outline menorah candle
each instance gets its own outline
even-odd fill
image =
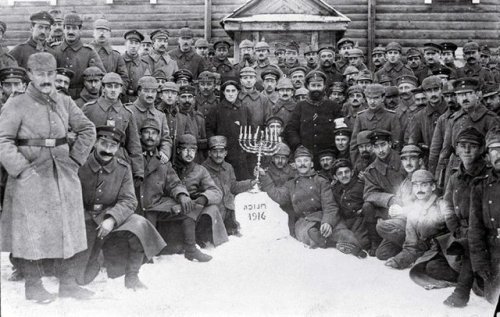
[[[259,134],[260,126],[257,126],[256,132],[254,136],[254,141],[256,142],[258,138]]]
[[[239,137],[240,141],[242,138],[242,131],[243,127],[241,126],[240,125],[240,130]]]
[[[252,136],[252,127],[250,124],[249,128],[249,132],[247,138],[248,136],[248,140],[251,140]]]

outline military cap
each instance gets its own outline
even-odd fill
[[[294,96],[301,96],[308,95],[309,91],[305,88],[301,87],[302,88],[297,89],[294,94]]]
[[[389,42],[391,43],[387,44],[386,49],[387,53],[389,51],[395,50],[400,52],[400,53],[402,52],[402,48],[400,44],[397,42]]]
[[[467,78],[462,78],[454,82],[454,89],[455,93],[466,91],[475,91],[477,90],[479,85],[479,81],[475,78],[469,77],[465,77]]]
[[[177,140],[178,147],[186,148],[189,147],[194,148],[192,147],[197,148],[197,141],[195,137],[191,134],[183,134],[178,137]]]
[[[258,41],[255,45],[254,49],[257,50],[270,50],[270,47],[268,43],[263,41],[259,42]]]
[[[7,31],[7,26],[5,22],[1,21],[0,22],[0,32],[5,33],[6,29]]]
[[[287,43],[286,48],[286,50],[292,50],[298,52],[299,52],[299,44],[294,41],[290,41],[292,42]]]
[[[396,79],[397,83],[398,86],[403,83],[407,83],[412,85],[416,87],[418,86],[418,80],[415,76],[411,75],[403,75],[401,76],[400,76]]]
[[[435,88],[440,88],[442,87],[442,83],[441,79],[437,76],[433,75],[433,76],[426,77],[422,82],[421,86],[424,91],[427,90]]]
[[[194,37],[193,31],[188,27],[184,27],[179,30],[179,37],[182,38],[188,38],[190,39]]]
[[[38,11],[40,12],[33,13],[30,17],[30,21],[33,23],[46,24],[50,25],[54,24],[54,20],[52,16],[46,11]]]
[[[67,77],[71,80],[74,77],[75,73],[71,70],[66,68],[61,68],[56,68],[56,73]]]
[[[167,78],[167,76],[164,70],[160,68],[158,68],[153,72],[152,76],[156,78],[156,79],[160,79],[169,80],[169,78]]]
[[[273,76],[276,80],[279,80],[281,76],[281,74],[279,70],[277,68],[273,67],[268,67],[261,72],[261,77],[263,80],[267,77],[269,76]]]
[[[150,33],[150,37],[153,42],[156,38],[164,38],[168,39],[170,36],[170,34],[168,30],[166,29],[158,29],[156,30],[155,30]]]
[[[364,55],[363,51],[361,49],[357,48],[354,48],[347,51],[347,56],[350,57],[363,57]]]
[[[76,26],[81,27],[83,22],[81,18],[78,14],[74,13],[69,13],[64,16],[64,20],[63,24],[66,25],[72,25]]]
[[[345,37],[341,39],[337,42],[337,47],[341,48],[343,46],[347,44],[351,44],[353,47],[355,44],[354,40],[350,39],[352,38],[347,38]]]
[[[122,85],[123,85],[123,81],[121,77],[116,73],[112,72],[108,72],[110,73],[106,73],[102,79],[102,84],[107,84],[116,83]]]
[[[198,48],[208,48],[209,46],[209,44],[207,40],[203,38],[202,39],[198,39],[195,43],[195,47]]]
[[[365,91],[365,96],[368,97],[372,97],[381,96],[385,94],[385,86],[376,83],[374,84],[370,84],[366,86]]]
[[[310,150],[305,147],[306,146],[300,145],[299,145],[295,151],[294,155],[294,159],[299,158],[297,157],[307,156],[311,158],[313,157],[313,155]]]
[[[124,132],[117,128],[113,126],[100,126],[96,128],[97,136],[97,138],[103,138],[115,141],[116,142],[121,143],[123,139],[124,140],[125,136]]]
[[[207,71],[203,71],[203,72],[199,74],[198,78],[198,82],[215,82],[216,80],[215,74],[211,72]]]
[[[147,43],[152,44],[152,41],[150,35],[146,35],[148,34],[144,35],[144,40],[140,41],[143,43]]]
[[[391,78],[387,75],[386,74],[382,74],[379,79],[379,83],[382,84],[386,83],[390,83],[392,82]]]
[[[290,79],[285,77],[279,79],[276,88],[277,90],[282,89],[294,89],[294,87]]]
[[[289,73],[291,78],[292,74],[299,71],[304,73],[305,76],[308,72],[308,70],[303,66],[298,66],[297,67],[291,68]]]
[[[277,123],[281,124],[282,128],[284,126],[284,122],[283,119],[277,116],[273,116],[269,117],[266,121],[266,126],[270,125],[272,123]]]
[[[240,50],[242,48],[254,48],[254,43],[251,41],[247,39],[246,39],[242,41],[241,42],[239,46]]]
[[[342,128],[338,128],[333,131],[334,136],[348,136],[350,138],[352,134],[352,130],[346,127]]]
[[[472,51],[479,51],[479,46],[477,42],[476,42],[470,41],[472,42],[467,42],[463,47],[463,53],[469,52]]]
[[[16,81],[17,83],[17,80],[27,81],[27,74],[25,69],[21,67],[5,67],[1,69],[0,70],[0,82],[9,82]]]
[[[240,77],[247,76],[256,76],[256,72],[254,68],[248,66],[243,68],[240,71]]]
[[[354,66],[350,65],[346,67],[343,73],[343,76],[349,75],[350,74],[359,73],[359,70]]]
[[[111,29],[109,25],[109,21],[105,19],[97,19],[94,23],[94,29],[105,29],[109,31],[111,31]]]
[[[408,144],[404,146],[403,147],[400,154],[401,157],[410,156],[416,156],[420,157],[422,153],[422,150],[417,145],[413,144]]]
[[[224,40],[219,40],[215,42],[214,43],[213,45],[214,49],[217,49],[218,46],[226,46],[227,48],[231,47],[231,45],[228,41]]]
[[[356,137],[357,141],[357,143],[356,141],[357,146],[364,144],[366,144],[371,143],[370,138],[370,136],[372,132],[369,130],[363,130],[358,133]]]
[[[278,144],[278,151],[274,154],[277,155],[281,155],[289,157],[288,156],[290,155],[291,151],[287,144],[281,142],[279,143]]]
[[[278,43],[280,42],[276,43],[275,44],[275,52],[281,51],[285,51],[285,45],[282,43]]]
[[[445,67],[440,67],[436,69],[435,69],[432,71],[433,75],[437,76],[442,75],[448,76],[448,78],[451,74],[451,70],[449,68]]]
[[[176,82],[181,79],[185,79],[191,82],[193,79],[193,74],[187,69],[180,69],[174,73],[173,76],[174,82]]]
[[[380,45],[376,47],[372,50],[372,55],[379,54],[384,54],[386,53],[386,49],[382,46]]]
[[[189,85],[185,86],[183,86],[179,88],[179,95],[186,94],[190,94],[194,96],[196,92],[196,90],[193,86]]]
[[[28,57],[27,67],[29,71],[53,71],[55,70],[57,66],[55,57],[51,54],[46,52],[41,52],[30,55],[29,59]]]
[[[445,42],[440,44],[441,48],[442,46],[442,51],[450,51],[454,53],[457,49],[457,45],[453,44],[455,43],[447,42]]]
[[[431,172],[428,172],[430,171],[419,169],[421,170],[416,170],[416,171],[412,173],[411,181],[412,183],[419,182],[434,182],[434,178]]]
[[[335,53],[335,49],[333,45],[325,43],[320,45],[318,50],[318,54],[320,54],[320,52],[324,50],[328,50],[334,53]]]
[[[84,78],[85,79],[102,79],[102,78],[105,74],[101,69],[95,66],[92,66],[85,69],[82,75]]]
[[[499,84],[494,82],[488,82],[484,84],[482,88],[482,97],[485,98],[498,94],[499,90]],[[0,71],[1,73],[1,69]]]
[[[392,136],[390,132],[386,130],[378,129],[376,129],[369,135],[370,141],[373,144],[377,142],[378,141],[392,141]]]
[[[498,126],[494,126],[487,132],[485,140],[486,146],[487,148],[492,147],[500,147],[500,127]]]
[[[312,81],[316,82],[322,80],[320,81],[326,82],[327,77],[326,76],[324,73],[318,70],[312,70],[306,75],[305,80],[306,85],[307,85]]]
[[[225,91],[224,90],[227,86],[232,85],[238,90],[240,90],[240,85],[239,81],[236,80],[231,78],[223,78],[222,81],[221,87],[221,91]]]
[[[138,88],[153,89],[158,89],[158,83],[155,77],[151,76],[142,76],[138,81]]]
[[[360,93],[364,95],[364,90],[362,86],[360,85],[354,85],[347,88],[347,95],[349,95],[353,93]]]
[[[346,84],[343,82],[333,82],[330,89],[331,92],[339,92],[344,93],[346,89]]]
[[[332,173],[336,173],[339,168],[347,167],[351,169],[352,169],[352,164],[350,161],[350,160],[343,158],[339,158],[334,161],[331,169]]]
[[[330,157],[335,158],[335,153],[333,149],[327,148],[329,149],[324,149],[318,152],[318,154],[317,156],[319,161],[322,157]]]
[[[424,52],[427,51],[434,51],[438,53],[441,53],[442,49],[443,48],[439,45],[434,43],[425,43],[423,48]]]
[[[473,144],[483,145],[485,140],[485,136],[479,131],[474,127],[468,127],[461,130],[460,131],[457,136],[455,145],[460,142],[475,143]]]
[[[411,57],[416,56],[422,57],[422,54],[420,50],[416,48],[412,48],[408,49],[408,50],[406,54],[407,58]]]
[[[363,70],[359,72],[357,77],[356,79],[357,81],[366,80],[373,81],[372,74],[369,70]]]
[[[140,127],[140,131],[141,130],[148,128],[151,128],[156,130],[159,132],[161,131],[160,128],[159,122],[156,119],[152,118],[146,118],[148,119],[144,120],[142,126]]]
[[[304,54],[305,55],[309,53],[317,53],[317,50],[311,45],[307,45],[304,49],[303,55]]]
[[[480,47],[480,55],[483,56],[491,56],[491,51],[487,45],[484,45]]]
[[[456,81],[452,80],[450,80],[443,84],[442,93],[444,95],[448,94],[452,94],[456,93],[454,92],[453,83]]]
[[[52,17],[54,20],[54,22],[63,22],[64,19],[63,16],[62,12],[58,9],[51,9],[53,10],[49,10],[48,14],[49,13]]]
[[[143,34],[136,30],[128,30],[124,35],[124,39],[129,40],[130,40],[134,39],[140,42],[144,41],[145,38]]]
[[[209,149],[220,148],[225,149],[227,145],[227,139],[225,136],[219,135],[215,135],[217,136],[213,136],[208,139],[208,145]]]
[[[173,82],[172,81],[168,81],[161,85],[160,90],[163,91],[172,91],[179,92],[179,86]]]
[[[399,91],[397,87],[393,86],[389,86],[385,87],[385,96],[388,97],[399,96]]]
[[[421,86],[417,87],[411,90],[411,91],[414,95],[424,93],[424,92]]]

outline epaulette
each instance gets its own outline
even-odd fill
[[[123,108],[127,111],[131,113],[133,116],[134,114],[134,112],[129,108],[128,104],[124,105],[123,104]]]
[[[130,167],[130,164],[126,161],[122,159],[117,157],[116,159],[119,164],[124,166],[126,167]]]
[[[396,114],[394,113],[396,113],[395,110],[387,109],[388,108],[384,109],[388,112]]]
[[[88,48],[93,49],[91,50],[95,50],[95,49],[92,45],[84,43],[82,46]]]

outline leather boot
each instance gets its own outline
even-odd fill
[[[76,255],[68,259],[63,259],[61,264],[61,268],[59,290],[59,297],[68,297],[78,299],[90,299],[95,293],[82,287],[77,284],[76,279],[76,263],[78,255]]]
[[[354,244],[347,242],[339,242],[336,244],[336,248],[341,252],[347,254],[351,254],[359,258],[365,258],[367,257],[367,253],[359,247]]]
[[[20,260],[24,277],[25,277],[25,298],[28,300],[32,300],[38,303],[42,304],[46,304],[51,302],[55,300],[56,296],[53,294],[48,292],[44,287],[41,278],[41,272],[42,270],[37,261],[24,260]]]
[[[187,218],[182,221],[182,225],[184,238],[184,244],[185,252],[184,254],[185,258],[191,261],[197,260],[199,262],[209,262],[212,258],[211,256],[203,253],[196,247],[195,229],[196,225],[194,220],[190,218]]]
[[[9,254],[9,259],[13,266],[12,269],[13,270],[10,277],[7,279],[10,281],[20,281],[24,279],[24,276],[22,270],[22,260],[18,258],[13,257],[12,253]]]
[[[371,245],[369,251],[368,249],[368,254],[373,257],[376,255],[376,251],[380,245],[382,239],[378,234],[376,230],[376,223],[366,223],[366,228],[368,233],[368,237]]]
[[[131,289],[135,290],[140,289],[148,289],[140,280],[138,276],[139,271],[145,258],[143,246],[137,236],[133,235],[128,240],[130,249],[129,249],[126,267],[125,270],[125,287]]]
[[[194,246],[195,247],[191,247],[187,248],[186,247],[185,258],[191,261],[193,261],[195,260],[199,262],[209,262],[212,258],[212,256],[202,253],[201,251]]]
[[[469,300],[469,295],[466,295],[460,292],[458,292],[454,291],[443,303],[448,306],[453,307],[465,307],[467,304]]]
[[[228,235],[233,235],[239,237],[243,236],[242,235],[239,231],[240,225],[235,216],[235,212],[234,210],[226,209],[226,216],[224,222],[225,227]]]

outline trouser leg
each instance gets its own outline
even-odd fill
[[[196,244],[195,230],[196,226],[196,222],[192,218],[186,217],[182,222],[182,226],[184,239],[185,253],[185,258],[191,261],[196,260],[200,262],[206,262],[211,261],[212,257],[203,253],[197,249]]]
[[[382,239],[378,234],[376,230],[377,219],[376,214],[377,216],[377,207],[372,204],[366,201],[363,205],[364,224],[367,231],[368,235],[371,245],[369,252],[369,256],[375,256],[376,250],[381,243]]]
[[[95,294],[91,291],[81,287],[77,283],[77,275],[79,268],[79,263],[81,263],[81,258],[85,256],[85,250],[75,255],[70,258],[61,260],[60,269],[59,297],[70,297],[78,299],[87,299]]]
[[[47,291],[43,286],[41,278],[42,274],[42,270],[40,261],[35,261],[17,258],[17,262],[19,266],[18,267],[22,272],[25,278],[25,298],[28,300],[34,300],[38,302],[44,303],[52,301],[56,297]]]
[[[105,241],[102,247],[108,277],[112,278],[116,278],[125,274],[130,251],[129,244],[128,240],[133,234],[127,231],[117,231],[109,234],[105,239]]]
[[[404,219],[394,218],[395,219],[382,220],[377,223],[376,228],[377,232],[383,239],[376,251],[377,258],[381,260],[385,260],[398,254],[402,250],[402,246],[404,242],[405,238],[405,228],[406,222]]]
[[[458,277],[458,273],[453,270],[448,264],[446,259],[442,256],[438,256],[427,263],[425,270],[428,275],[433,278],[439,280],[443,280],[451,282],[456,282]]]

